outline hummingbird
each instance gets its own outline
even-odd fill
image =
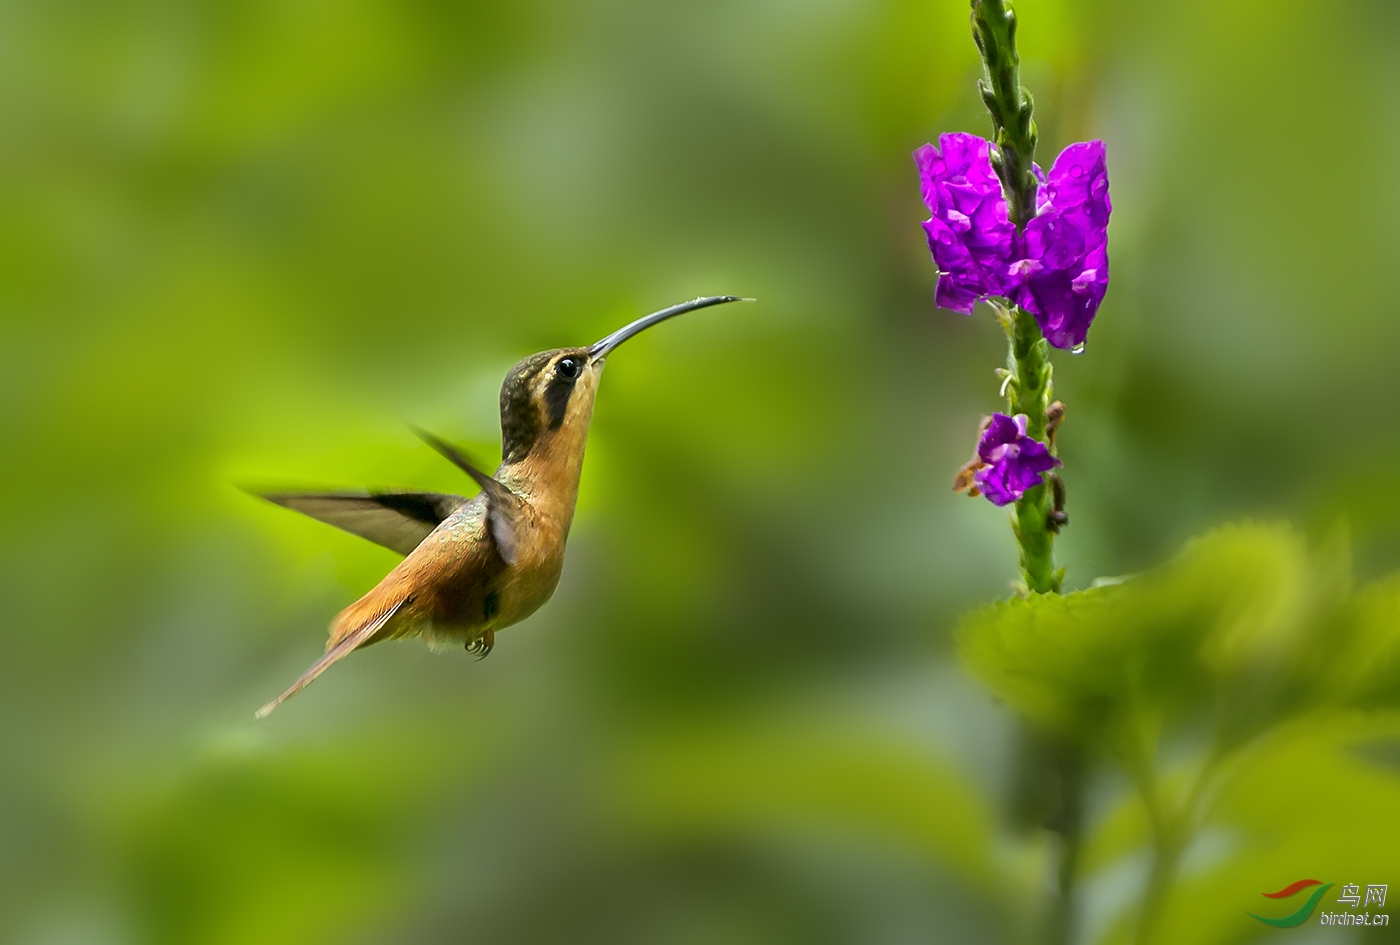
[[[527,618],[549,600],[561,577],[565,545],[574,514],[588,433],[599,380],[608,356],[626,340],[669,318],[709,306],[746,300],[736,296],[711,296],[680,303],[639,318],[589,346],[547,350],[522,359],[508,372],[499,395],[503,460],[494,475],[487,475],[457,447],[423,430],[416,431],[425,442],[472,479],[481,491],[474,497],[409,491],[262,493],[263,498],[369,540],[406,556],[373,588],[332,620],[325,653],[279,696],[257,710],[261,719],[352,651],[381,641],[418,635],[434,643],[456,643],[481,659],[492,651],[496,631]]]

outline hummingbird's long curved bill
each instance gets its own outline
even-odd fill
[[[752,299],[735,296],[715,296],[700,298],[677,304],[645,316],[611,333],[590,347],[589,355],[592,360],[601,359],[625,341],[644,330],[669,318],[709,306],[739,301],[752,301]]]

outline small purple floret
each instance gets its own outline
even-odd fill
[[[1062,464],[1050,454],[1046,445],[1026,435],[1027,415],[1019,414],[1014,418],[996,412],[983,433],[978,446],[978,458],[987,465],[975,472],[974,480],[979,490],[995,505],[1004,506],[1021,498],[1025,491],[1043,482],[1042,474]]]
[[[954,133],[940,136],[941,150],[928,143],[913,153],[920,173],[924,201],[931,212],[931,218],[923,223],[932,256],[940,272],[935,296],[937,305],[969,315],[980,297],[1009,294],[1016,284],[1008,272],[1016,230],[1008,217],[1005,199],[989,159],[990,142],[972,134]]]
[[[1033,315],[1046,338],[1057,348],[1072,348],[1082,344],[1106,291],[1108,280],[1107,227],[1111,210],[1104,143],[1096,140],[1070,145],[1056,159],[1038,196],[1037,215],[1026,224],[1018,259],[1013,268],[1021,268],[1021,278],[1012,299]]]
[[[939,148],[927,144],[915,152],[924,198],[932,217],[923,223],[933,258],[940,271],[935,297],[938,305],[969,315],[978,299],[1003,295],[1032,314],[1051,345],[1068,349],[1082,344],[1105,293],[1108,281],[1107,226],[1111,211],[1104,144],[1098,140],[1070,145],[1059,155],[1047,176],[1037,165],[1032,169],[1041,185],[1037,201],[1037,214],[1019,234],[1009,220],[1004,196],[990,162],[990,143],[974,134],[942,134]]]

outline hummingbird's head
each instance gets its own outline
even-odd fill
[[[561,431],[581,428],[584,434],[590,420],[599,377],[604,364],[603,359],[590,357],[590,348],[567,348],[538,353],[521,361],[510,370],[501,389],[500,402],[503,443],[503,463],[519,463],[543,441],[557,439]]]
[[[599,378],[608,355],[626,340],[655,324],[680,314],[713,305],[743,300],[735,296],[701,297],[645,316],[615,331],[589,347],[559,349],[538,353],[519,362],[508,374],[501,390],[500,400],[504,464],[518,463],[534,452],[562,447],[564,452],[581,454],[591,416]]]

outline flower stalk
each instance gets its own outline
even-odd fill
[[[972,32],[984,63],[984,76],[978,87],[991,116],[995,133],[991,164],[1001,182],[1010,221],[1021,231],[1036,214],[1038,183],[1033,170],[1037,137],[1031,94],[1019,84],[1019,55],[1015,46],[1016,16],[1005,0],[971,0]],[[1027,435],[1043,442],[1046,438],[1046,416],[1051,400],[1051,368],[1046,340],[1032,315],[1020,307],[995,306],[1009,342],[1008,370],[1012,373],[1006,390],[1011,414],[1027,416]],[[1020,549],[1020,565],[1023,582],[1030,593],[1057,593],[1062,583],[1054,565],[1051,514],[1055,510],[1050,486],[1044,484],[1029,489],[1015,505],[1014,529]]]
[[[1019,307],[1006,308],[996,303],[996,309],[1009,341],[1008,368],[1010,376],[1006,389],[1010,414],[1027,416],[1026,435],[1041,442],[1047,441],[1047,415],[1051,401],[1051,367],[1048,344],[1031,315]],[[1056,512],[1053,491],[1048,482],[1027,489],[1015,505],[1013,528],[1020,550],[1020,568],[1023,581],[1029,593],[1059,593],[1062,573],[1056,570],[1053,559],[1054,527],[1051,514]]]

